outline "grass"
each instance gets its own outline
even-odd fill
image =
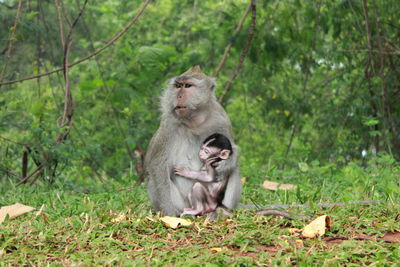
[[[289,204],[294,203],[306,203],[311,206],[291,208],[290,212],[315,216],[326,214],[332,218],[333,226],[324,237],[299,241],[288,233],[288,228],[302,228],[310,221],[304,220],[290,220],[278,217],[256,216],[252,210],[237,209],[230,218],[212,222],[203,217],[195,218],[193,226],[174,229],[168,228],[161,223],[158,215],[153,215],[147,199],[145,187],[128,181],[111,181],[101,184],[88,181],[84,187],[79,183],[49,185],[43,184],[15,188],[10,182],[3,179],[0,190],[0,207],[18,202],[38,208],[44,205],[44,213],[38,216],[33,212],[11,220],[7,220],[0,225],[0,266],[37,265],[128,265],[219,266],[234,265],[238,266],[257,265],[292,265],[307,266],[314,264],[330,266],[341,265],[392,265],[400,263],[400,230],[399,183],[400,165],[387,157],[379,157],[368,163],[368,167],[351,164],[342,167],[313,164],[301,168],[282,171],[270,166],[256,168],[242,167],[242,173],[247,179],[244,188],[242,203],[262,205],[273,203]],[[298,191],[267,191],[260,186],[265,179],[298,185]],[[367,199],[379,201],[373,205],[347,205],[343,207],[322,208],[315,205],[321,202],[336,202]],[[113,220],[122,214],[126,216],[119,222]]]

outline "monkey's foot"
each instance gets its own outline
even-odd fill
[[[201,214],[201,210],[198,210],[189,208],[185,208],[182,214],[181,213],[181,217],[190,216],[192,216],[193,217]]]

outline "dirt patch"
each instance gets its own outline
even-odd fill
[[[388,241],[394,243],[400,243],[400,232],[386,232],[384,236],[381,239],[385,241]]]
[[[268,252],[274,254],[283,249],[280,247],[271,245],[271,246],[262,245],[258,245],[254,248],[258,251],[247,252],[245,251],[239,253],[238,256],[254,256],[261,252]],[[239,247],[232,246],[228,248],[233,251],[238,251],[238,252],[242,249]]]
[[[351,237],[342,236],[326,237],[323,239],[328,245],[332,245],[340,243],[347,240],[364,241],[383,241],[387,243],[400,243],[400,232],[388,232],[390,231],[386,232],[385,233],[383,237],[378,237],[363,235],[359,235]]]

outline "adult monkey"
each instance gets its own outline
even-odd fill
[[[184,208],[191,208],[187,196],[192,188],[194,181],[174,174],[174,166],[187,167],[194,170],[199,170],[202,165],[198,155],[199,148],[205,138],[215,133],[219,133],[228,137],[232,143],[233,151],[232,156],[218,167],[220,173],[225,173],[227,184],[222,204],[226,208],[231,210],[237,206],[241,196],[242,187],[237,160],[238,153],[233,141],[230,121],[226,113],[216,99],[214,90],[216,86],[215,80],[203,73],[197,64],[181,75],[171,79],[161,98],[161,108],[162,114],[159,128],[151,140],[145,158],[145,170],[148,181],[148,194],[155,211],[162,211],[164,215],[175,216],[181,215]]]

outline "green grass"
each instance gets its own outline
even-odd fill
[[[45,204],[44,214],[37,216],[35,211],[12,220],[6,220],[0,227],[0,266],[35,265],[132,265],[159,265],[194,266],[198,265],[217,266],[235,265],[239,266],[254,265],[292,265],[307,266],[314,264],[330,266],[341,265],[391,265],[400,263],[400,244],[387,237],[391,234],[399,238],[400,226],[399,187],[400,165],[389,158],[382,157],[371,162],[364,169],[353,163],[343,167],[309,164],[308,169],[294,169],[282,171],[270,165],[259,168],[242,167],[242,175],[247,178],[244,188],[242,203],[262,205],[270,203],[307,203],[311,206],[291,208],[290,212],[316,216],[326,214],[332,218],[333,226],[324,237],[303,240],[303,247],[295,242],[298,238],[290,236],[288,228],[302,228],[310,221],[304,220],[293,220],[255,215],[254,211],[240,209],[235,211],[230,218],[211,223],[203,217],[195,219],[192,226],[175,229],[166,228],[158,219],[158,215],[152,215],[144,186],[127,181],[100,183],[87,181],[83,187],[80,183],[49,186],[45,183],[32,186],[15,187],[4,178],[0,190],[0,206],[9,205],[18,202],[38,208]],[[261,185],[265,179],[298,185],[298,190],[291,192],[280,191],[274,192],[263,189]],[[380,202],[373,205],[348,205],[344,207],[321,208],[314,204],[322,202],[337,202],[368,199]],[[121,214],[127,215],[120,223],[112,221]],[[222,248],[218,253],[212,248]],[[342,238],[329,241],[335,237]]]

